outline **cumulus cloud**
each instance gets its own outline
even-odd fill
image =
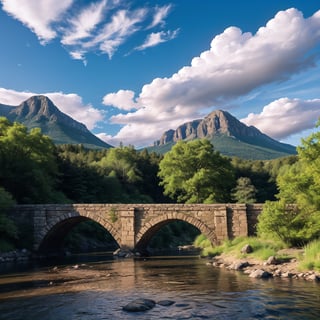
[[[119,90],[118,92],[105,95],[103,99],[103,103],[104,105],[115,106],[116,108],[129,111],[133,109],[139,109],[140,107],[134,100],[134,92],[130,90]]]
[[[320,99],[304,100],[296,99],[282,98],[272,102],[263,108],[262,112],[259,114],[250,113],[247,117],[240,120],[247,125],[252,125],[258,128],[264,133],[276,139],[283,139],[293,134],[309,129],[313,129],[317,120],[320,116]]]
[[[312,51],[320,44],[320,10],[309,18],[305,19],[300,11],[292,9],[280,12],[255,34],[243,33],[239,28],[229,27],[222,33],[213,38],[210,49],[202,53],[191,61],[190,66],[184,67],[168,78],[156,78],[151,83],[144,85],[136,100],[143,108],[127,114],[120,114],[112,117],[112,122],[126,125],[117,135],[124,141],[131,140],[133,129],[141,134],[146,129],[149,133],[149,143],[158,138],[161,127],[172,128],[174,123],[198,118],[202,111],[214,106],[219,107],[264,85],[289,79],[292,75],[312,67],[315,61]],[[140,145],[148,140],[142,137],[135,142]],[[145,118],[148,123],[148,129],[143,122]],[[152,126],[160,129],[156,130],[151,129]]]
[[[74,119],[86,125],[88,129],[92,129],[96,126],[97,122],[104,120],[104,114],[100,110],[96,109],[90,104],[84,104],[81,97],[76,94],[65,94],[61,92],[42,93],[22,92],[7,89],[3,88],[0,88],[0,103],[8,105],[16,106],[25,100],[32,96],[41,94],[46,96],[53,101],[53,102],[60,110],[68,115]]]
[[[51,40],[57,36],[57,33],[54,28],[53,23],[61,20],[64,14],[72,4],[74,0],[55,1],[57,0],[41,0],[43,1],[35,0],[0,0],[3,6],[3,10],[9,14],[16,19],[20,21],[34,32],[42,43],[46,43],[47,41]]]
[[[129,4],[118,0],[99,0],[89,3],[78,4],[73,0],[58,1],[54,0],[0,0],[3,6],[3,10],[13,17],[21,22],[36,34],[42,44],[46,44],[49,41],[55,38],[60,39],[61,43],[69,52],[71,58],[83,61],[86,66],[86,54],[90,52],[94,52],[106,54],[111,58],[121,45],[125,43],[129,37],[138,32],[144,32],[152,28],[165,25],[165,19],[169,13],[171,5],[160,7],[157,6],[153,7],[145,5],[139,8],[131,9]],[[174,38],[170,32],[162,34],[158,43],[170,40]],[[153,46],[157,44],[154,42]]]

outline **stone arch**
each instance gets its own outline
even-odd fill
[[[135,248],[138,250],[142,250],[146,248],[151,239],[162,227],[171,222],[176,221],[184,221],[194,226],[210,240],[212,244],[216,244],[217,242],[215,231],[210,228],[204,223],[200,220],[196,218],[189,215],[184,214],[175,212],[171,214],[169,218],[168,215],[164,214],[152,219],[146,223],[144,225],[139,232],[136,237],[136,244]]]
[[[56,250],[61,245],[64,238],[71,230],[75,226],[81,222],[90,220],[95,222],[99,224],[107,230],[111,235],[120,248],[121,238],[118,231],[114,228],[110,222],[104,218],[94,214],[88,213],[82,215],[78,212],[74,211],[72,212],[65,213],[56,218],[51,220],[38,236],[37,238],[37,242],[35,246],[35,250],[40,252],[44,250],[48,252]]]

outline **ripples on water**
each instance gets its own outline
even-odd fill
[[[0,319],[11,320],[72,320],[77,319],[86,320],[117,319],[253,319],[320,319],[320,285],[299,280],[262,280],[252,279],[238,272],[216,269],[205,265],[205,261],[194,257],[168,257],[143,260],[119,260],[105,259],[99,262],[73,265],[38,267],[27,272],[6,273],[0,276]],[[133,300],[142,297],[157,301],[170,299],[176,301],[174,305],[167,307],[158,305],[150,311],[138,313],[127,313],[122,310],[122,306]]]

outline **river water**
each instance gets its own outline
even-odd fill
[[[274,279],[265,280],[253,279],[237,271],[229,271],[205,265],[207,261],[194,256],[160,257],[134,260],[130,259],[118,260],[102,255],[89,262],[88,258],[68,264],[59,264],[55,261],[48,265],[26,266],[20,269],[0,270],[0,320],[59,320],[141,319],[297,319],[320,319],[320,285],[302,280]],[[147,312],[129,313],[122,310],[124,305],[137,298],[144,298],[156,300],[172,300],[176,303],[168,307],[157,305]]]

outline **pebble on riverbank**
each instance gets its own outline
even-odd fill
[[[237,259],[223,254],[214,258],[211,262],[206,264],[214,267],[225,268],[229,270],[243,271],[244,274],[248,274],[252,278],[259,278],[264,279],[271,278],[296,279],[304,279],[304,280],[320,282],[320,273],[313,271],[308,271],[302,272],[298,270],[298,263],[296,259],[292,259],[289,261],[283,262],[278,260],[273,256],[269,257],[265,262],[263,262],[250,258],[246,260],[242,259]]]

